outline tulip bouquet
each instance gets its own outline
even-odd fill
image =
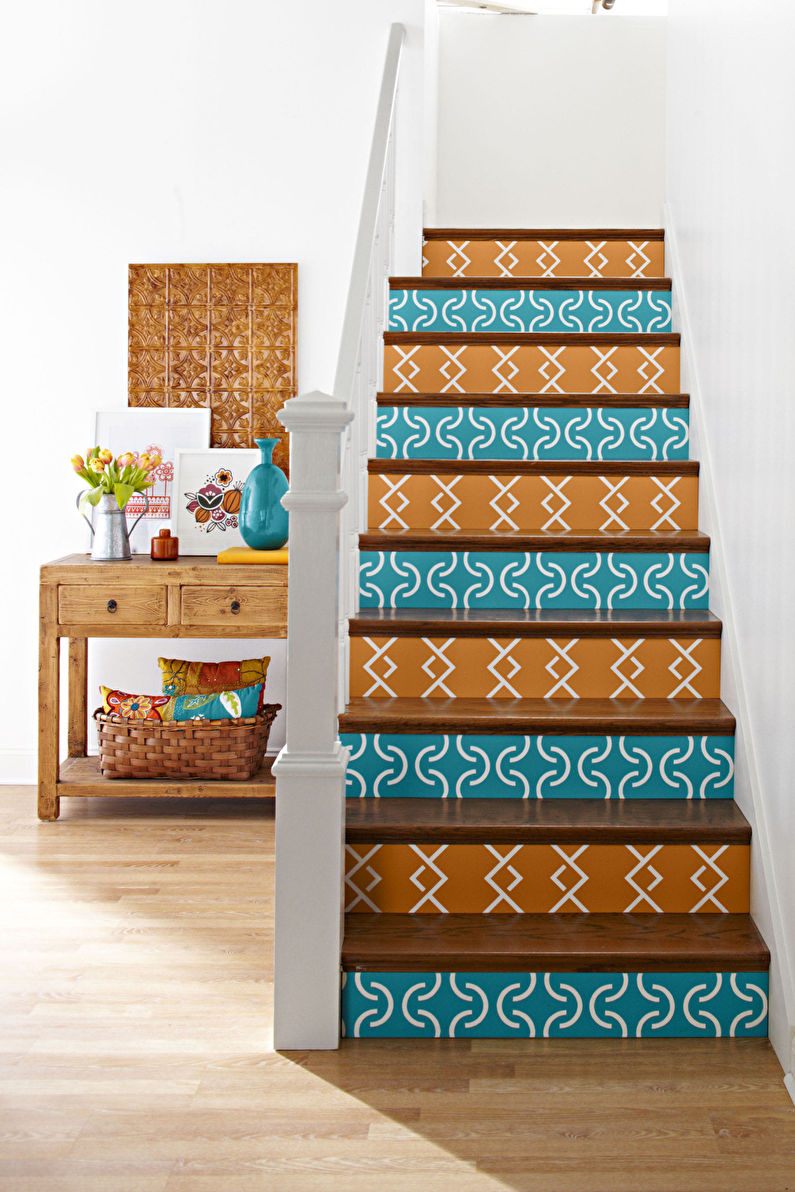
[[[138,454],[130,452],[122,453],[115,460],[110,450],[96,446],[88,450],[85,461],[80,455],[73,456],[71,462],[74,470],[91,488],[84,498],[91,506],[96,506],[103,495],[113,493],[120,509],[124,509],[129,500],[135,492],[142,492],[153,484],[152,474],[162,461],[158,455]]]

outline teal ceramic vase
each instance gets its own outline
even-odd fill
[[[289,517],[280,500],[289,488],[285,473],[272,461],[272,453],[279,439],[255,439],[261,453],[261,462],[250,472],[243,489],[239,514],[239,527],[246,545],[255,550],[274,550],[284,546],[288,537]]]

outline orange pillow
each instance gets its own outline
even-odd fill
[[[194,662],[160,657],[158,661],[161,670],[163,693],[170,696],[188,694],[212,694],[265,683],[270,657],[223,662]]]

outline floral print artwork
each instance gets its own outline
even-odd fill
[[[225,532],[238,529],[238,517],[241,501],[243,484],[235,479],[231,467],[222,466],[215,472],[207,477],[204,485],[195,492],[184,492],[187,511],[192,514],[199,532],[208,534],[213,531]]]

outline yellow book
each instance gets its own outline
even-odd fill
[[[284,565],[288,564],[288,549],[284,548],[268,551],[262,551],[244,547],[230,547],[220,552],[217,557],[217,563],[223,564],[247,565],[251,564]]]

